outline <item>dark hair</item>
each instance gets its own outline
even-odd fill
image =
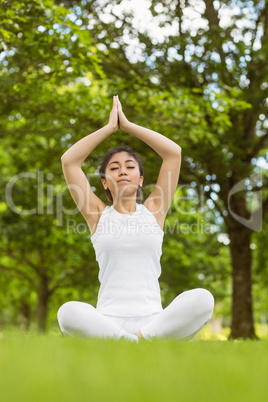
[[[113,149],[108,152],[104,157],[102,163],[100,167],[99,172],[100,177],[105,179],[105,171],[108,164],[113,155],[117,153],[124,152],[128,153],[131,156],[137,161],[139,166],[140,176],[143,176],[144,172],[142,164],[140,159],[131,148],[123,146],[121,146]],[[138,201],[142,201],[143,195],[141,187],[138,187],[137,192],[137,199]],[[106,196],[108,200],[112,205],[113,201],[112,195],[109,189],[107,189],[106,191],[105,189]]]

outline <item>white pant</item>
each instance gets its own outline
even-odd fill
[[[200,331],[209,320],[211,318],[214,306],[214,298],[210,292],[202,288],[198,288],[184,292],[175,298],[168,307],[161,312],[149,316],[131,317],[119,317],[103,315],[91,305],[83,302],[71,301],[64,304],[59,308],[57,316],[60,328],[63,334],[67,334],[72,336],[79,335],[85,337],[99,337],[106,338],[108,337],[118,339],[124,337],[129,339],[138,340],[134,334],[140,331],[145,339],[169,337],[174,337],[179,339],[190,338]]]

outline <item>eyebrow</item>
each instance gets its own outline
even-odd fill
[[[136,163],[136,161],[134,160],[127,160],[124,162],[132,162]],[[114,161],[110,163],[109,164],[108,166],[113,163],[118,163],[119,165],[119,161]]]

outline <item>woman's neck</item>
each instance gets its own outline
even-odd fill
[[[136,197],[135,199],[127,200],[119,200],[118,202],[114,202],[113,205],[113,206],[117,211],[118,212],[122,214],[131,214],[135,212],[136,210]]]

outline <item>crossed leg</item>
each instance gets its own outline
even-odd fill
[[[136,334],[140,339],[142,337],[146,339],[154,338],[173,337],[179,339],[190,338],[200,331],[203,327],[210,319],[212,315],[214,306],[214,299],[211,293],[205,289],[199,288],[184,292],[175,298],[168,307],[167,307],[155,318],[147,324],[142,327]]]
[[[117,339],[124,338],[136,341],[138,340],[136,335],[130,334],[110,318],[101,314],[91,305],[86,303],[74,301],[70,301],[61,306],[58,311],[57,316],[60,328],[63,334],[74,336],[91,337],[112,338]]]

